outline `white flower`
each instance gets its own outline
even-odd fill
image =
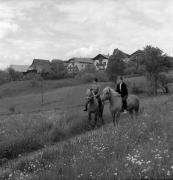
[[[167,175],[170,176],[170,171],[169,172],[168,170]]]

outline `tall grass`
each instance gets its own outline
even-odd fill
[[[87,117],[83,115],[79,115],[79,113],[77,112],[69,111],[67,114],[66,112],[64,117],[63,114],[59,119],[52,121],[43,120],[39,119],[36,121],[31,119],[25,120],[22,123],[22,120],[14,122],[10,121],[6,123],[3,124],[7,126],[3,128],[5,129],[9,129],[3,131],[2,139],[0,142],[0,159],[4,158],[11,159],[15,158],[21,154],[34,151],[44,147],[66,139],[93,129],[93,126],[89,125],[88,122]]]
[[[13,176],[20,177],[21,171],[24,175],[23,176],[34,180],[41,179],[78,179],[76,178],[85,179],[93,179],[91,178],[100,179],[164,179],[173,178],[173,150],[172,141],[173,133],[172,112],[173,105],[170,97],[162,96],[163,97],[149,99],[144,102],[145,108],[144,113],[140,115],[138,119],[132,121],[128,116],[122,116],[120,122],[120,126],[118,130],[115,130],[111,123],[106,125],[101,128],[90,131],[82,135],[75,136],[67,141],[60,142],[55,145],[46,147],[33,158],[30,157],[21,159],[16,163],[12,167]],[[76,121],[78,112],[76,115],[73,115],[72,121],[66,117],[67,121],[65,126],[60,126],[67,130],[67,123],[69,127],[73,127],[72,122]]]

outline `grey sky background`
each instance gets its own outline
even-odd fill
[[[173,55],[173,0],[0,0],[0,69],[4,68],[11,64],[31,64],[33,58],[37,58],[50,59],[57,58],[65,60],[71,57],[77,56],[82,57],[92,57],[99,53],[112,54],[113,49],[118,48],[130,54],[139,49],[141,49],[148,44],[159,47],[167,54]]]

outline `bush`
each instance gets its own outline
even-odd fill
[[[84,83],[88,83],[93,81],[94,77],[95,77],[93,73],[86,73],[82,75],[81,78],[82,82]]]
[[[171,80],[171,77],[170,77],[164,73],[160,73],[162,74],[159,74],[158,78],[158,82],[163,91],[163,93],[169,93],[168,84],[169,83],[173,80]]]
[[[39,80],[40,79],[40,75],[35,73],[29,73],[24,76],[24,80]]]
[[[144,92],[146,91],[142,88],[144,87],[138,86],[134,83],[133,84],[131,88],[131,92],[135,94],[145,93]]]
[[[100,82],[108,82],[109,81],[109,77],[108,77],[107,73],[106,73],[102,71],[97,71],[99,72],[95,73],[95,75],[98,79]]]
[[[12,68],[8,68],[7,70],[11,81],[14,81],[23,80],[24,76],[23,77],[23,73],[19,72],[17,72]]]
[[[0,71],[0,85],[6,83],[10,81],[10,77],[8,73],[9,72],[4,71]]]

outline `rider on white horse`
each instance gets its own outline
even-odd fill
[[[119,80],[119,83],[117,85],[116,91],[121,95],[122,99],[122,112],[126,113],[127,111],[127,104],[128,90],[126,85],[124,81],[123,82],[123,77],[121,76]]]

